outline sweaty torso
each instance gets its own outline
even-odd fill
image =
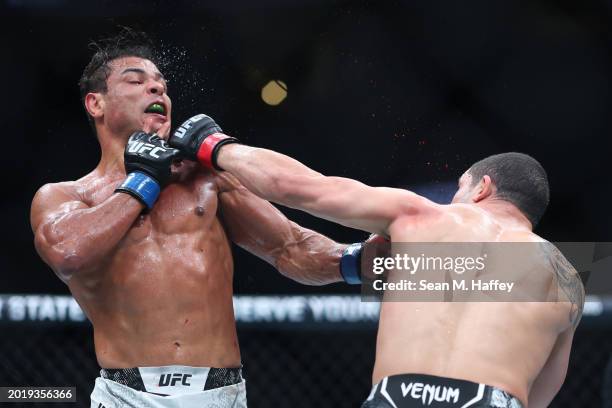
[[[232,304],[233,263],[229,241],[217,215],[217,188],[213,174],[195,168],[193,164],[185,163],[179,168],[177,179],[165,188],[150,213],[139,217],[111,254],[93,270],[78,274],[69,281],[70,290],[93,323],[96,354],[100,365],[106,368],[120,368],[141,366],[181,365],[223,367],[235,367],[241,365]],[[94,172],[76,183],[85,204],[93,206],[106,200],[122,180],[112,180]]]
[[[571,306],[566,302],[478,302],[485,299],[476,295],[466,302],[419,302],[403,301],[382,303],[381,309],[373,383],[377,383],[385,376],[403,373],[420,373],[461,379],[500,387],[525,402],[531,385],[544,365],[560,333],[572,326],[569,317]],[[400,219],[391,225],[390,232],[393,243],[405,242],[542,242],[540,238],[532,233],[507,227],[497,222],[483,211],[460,205],[449,205],[439,213],[412,219]],[[528,265],[523,272],[513,275],[513,279],[537,282],[529,287],[536,292],[550,290],[556,272],[550,268],[540,255],[534,255],[532,263],[527,254],[522,254],[521,265]],[[545,298],[547,293],[536,293],[536,297]]]

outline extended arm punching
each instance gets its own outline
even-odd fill
[[[322,235],[291,222],[276,208],[268,202],[258,197],[242,185],[236,177],[225,171],[217,174],[221,214],[228,232],[234,242],[273,265],[284,275],[301,283],[312,285],[320,285],[344,280],[348,283],[356,284],[360,282],[360,254],[364,244],[354,244],[349,246],[337,243]],[[170,139],[170,144],[180,150],[185,158],[198,161],[204,166],[218,168],[216,161],[217,153],[221,146],[238,141],[223,134],[219,126],[206,115],[196,115],[182,124],[174,133]]]
[[[408,191],[400,189],[370,187],[355,180],[338,177],[327,177],[310,169],[294,159],[273,151],[236,144],[237,140],[222,134],[220,128],[206,115],[197,115],[197,125],[188,121],[189,132],[175,132],[169,141],[172,146],[191,146],[193,157],[198,159],[202,164],[228,171],[235,175],[246,188],[263,198],[286,206],[303,210],[320,217],[351,227],[381,234],[387,234],[390,223],[401,215],[416,214],[431,203],[428,200]]]

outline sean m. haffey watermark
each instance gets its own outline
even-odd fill
[[[387,257],[373,257],[372,262],[372,271],[375,276],[372,282],[372,288],[376,291],[463,291],[500,292],[511,293],[515,283],[498,279],[482,279],[461,277],[467,272],[473,272],[477,274],[485,270],[487,257],[486,252],[480,256],[427,256],[423,253],[417,256],[412,256],[405,253]],[[443,281],[436,279],[426,279],[420,274],[421,279],[414,279],[414,275],[422,272],[452,272],[451,278]],[[399,276],[406,276],[411,279],[395,279],[389,282],[382,279],[382,275],[391,272],[395,273]]]

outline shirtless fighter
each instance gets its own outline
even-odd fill
[[[97,51],[84,71],[80,84],[84,105],[94,126],[101,149],[101,159],[96,168],[79,180],[45,185],[37,193],[32,203],[31,220],[37,251],[66,284],[93,324],[96,355],[102,370],[91,396],[91,407],[246,407],[246,394],[232,304],[233,267],[230,240],[275,266],[284,275],[303,284],[318,285],[341,281],[340,258],[346,247],[289,221],[272,205],[249,192],[230,173],[215,173],[192,162],[173,163],[180,153],[165,143],[170,128],[171,104],[164,78],[152,60],[150,44],[142,34],[127,31],[107,42]]]
[[[583,286],[576,272],[557,250],[534,254],[533,267],[517,273],[514,278],[544,281],[543,288],[549,288],[553,281],[558,282],[566,295],[561,302],[382,302],[381,309],[372,390],[363,407],[546,407],[561,387],[565,377],[574,330],[579,319],[584,301]],[[350,179],[324,176],[288,157],[272,151],[245,146],[222,134],[210,117],[194,117],[207,124],[186,132],[177,132],[170,137],[170,145],[196,152],[203,164],[232,173],[251,191],[263,198],[348,226],[390,237],[393,242],[512,242],[543,243],[531,230],[546,210],[549,198],[549,189],[545,171],[537,161],[525,154],[509,153],[492,156],[476,163],[461,176],[458,190],[450,205],[439,205],[409,191],[391,188],[374,188]]]

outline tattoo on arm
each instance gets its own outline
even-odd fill
[[[576,327],[581,317],[585,300],[585,293],[583,284],[581,279],[575,268],[557,248],[552,244],[547,244],[549,255],[549,259],[560,288],[565,294],[572,306],[570,312],[570,320],[574,327]]]

